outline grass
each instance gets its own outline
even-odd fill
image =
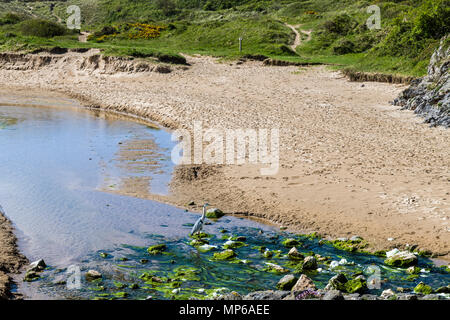
[[[153,39],[129,39],[126,32],[121,31],[112,36],[107,36],[97,41],[98,37],[92,37],[88,43],[79,43],[76,34],[70,33],[62,36],[46,38],[27,36],[20,30],[20,24],[0,24],[0,50],[20,50],[31,51],[39,48],[56,46],[68,48],[99,48],[107,55],[150,57],[167,55],[176,58],[180,53],[209,55],[232,60],[247,55],[262,55],[275,59],[305,63],[321,63],[328,64],[337,69],[350,68],[358,71],[413,76],[425,75],[430,56],[438,44],[440,34],[448,29],[450,24],[445,12],[441,14],[442,8],[436,7],[437,3],[447,4],[448,0],[393,1],[345,0],[340,1],[324,0],[241,0],[214,1],[200,0],[160,0],[151,2],[142,0],[75,0],[70,3],[80,6],[82,14],[82,31],[99,32],[106,26],[122,30],[124,25],[137,22],[162,26],[161,35]],[[63,23],[68,16],[65,2],[38,1],[25,3],[16,0],[8,3],[0,2],[0,9],[4,12],[15,12],[29,18],[39,18]],[[368,30],[364,24],[370,15],[365,9],[374,2],[381,7],[382,13],[382,30]],[[296,36],[284,23],[300,25],[299,30],[313,30],[310,42],[304,42],[294,53],[288,48]],[[238,37],[243,37],[243,52],[238,51]],[[439,21],[432,30],[429,21]]]

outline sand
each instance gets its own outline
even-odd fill
[[[275,176],[261,176],[258,166],[248,164],[236,165],[181,167],[175,171],[170,196],[155,196],[146,194],[137,186],[134,190],[132,182],[122,193],[140,197],[150,198],[181,206],[193,201],[199,205],[206,201],[230,214],[239,214],[261,218],[297,232],[318,232],[327,237],[340,237],[361,236],[371,243],[371,249],[387,249],[408,244],[432,251],[442,259],[449,261],[450,225],[450,131],[440,128],[430,128],[410,111],[402,111],[390,103],[406,86],[381,83],[351,83],[339,73],[320,66],[306,68],[263,66],[261,62],[248,61],[242,64],[220,61],[211,57],[187,57],[191,67],[175,67],[171,73],[148,72],[107,74],[99,70],[84,70],[73,62],[25,70],[0,70],[0,87],[30,95],[30,87],[35,90],[61,92],[80,99],[89,105],[133,114],[157,121],[171,128],[191,128],[195,121],[203,121],[203,128],[280,128],[280,170]]]

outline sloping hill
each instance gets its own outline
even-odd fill
[[[450,0],[407,0],[375,1],[381,13],[381,29],[368,29],[366,22],[373,13],[366,10],[374,1],[364,0],[204,0],[158,0],[154,1],[140,0],[72,0],[69,5],[77,5],[81,8],[82,30],[93,34],[84,45],[78,42],[78,36],[70,32],[63,36],[32,37],[23,31],[23,20],[39,18],[64,23],[69,16],[66,11],[69,3],[65,1],[36,1],[0,0],[0,10],[5,13],[0,23],[0,50],[34,50],[44,46],[81,47],[93,47],[102,49],[106,54],[136,56],[154,55],[155,51],[169,54],[196,53],[233,58],[245,55],[263,55],[277,59],[300,62],[326,63],[362,71],[419,76],[425,75],[428,62],[440,39],[450,31]],[[136,23],[161,27],[160,32],[155,37],[129,36],[139,27],[129,27]],[[306,41],[292,50],[296,35],[286,24],[301,25],[301,30],[311,30],[311,41]],[[243,51],[239,52],[238,40],[243,37]],[[17,19],[6,19],[9,12],[16,13]]]

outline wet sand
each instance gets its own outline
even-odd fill
[[[200,204],[206,201],[228,213],[241,214],[262,218],[300,232],[317,232],[330,237],[348,237],[356,234],[369,241],[374,249],[398,247],[415,244],[421,248],[431,250],[445,260],[449,260],[450,228],[448,224],[450,213],[450,131],[440,128],[430,128],[410,111],[402,111],[389,104],[406,86],[378,83],[351,83],[338,72],[330,71],[324,67],[267,67],[258,62],[248,62],[239,65],[205,57],[188,57],[190,68],[174,68],[173,72],[165,74],[153,72],[105,74],[99,71],[82,70],[72,63],[29,70],[0,70],[0,85],[4,89],[30,94],[29,87],[41,91],[48,90],[79,98],[86,104],[114,111],[126,112],[159,122],[171,128],[191,128],[195,121],[203,121],[203,128],[280,128],[280,170],[275,176],[261,176],[259,168],[252,165],[202,166],[176,169],[170,196],[155,196],[142,191],[131,182],[120,193],[167,202],[179,206],[185,206],[191,201]]]

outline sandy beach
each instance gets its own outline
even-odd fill
[[[389,103],[406,87],[401,85],[350,82],[338,72],[319,66],[305,68],[265,66],[260,62],[250,61],[241,64],[207,57],[187,57],[190,66],[171,67],[172,72],[106,72],[107,66],[87,68],[83,64],[91,53],[72,54],[63,61],[46,65],[30,64],[15,61],[3,62],[0,71],[0,92],[31,97],[51,91],[77,98],[87,105],[138,115],[171,128],[192,128],[194,121],[202,121],[203,128],[234,129],[280,128],[280,168],[275,176],[261,176],[259,166],[249,164],[212,166],[202,165],[176,168],[169,196],[155,196],[142,193],[131,184],[122,193],[139,197],[150,198],[184,207],[193,200],[198,205],[206,201],[227,213],[257,217],[301,233],[316,231],[327,237],[350,237],[357,234],[367,240],[373,249],[385,249],[415,244],[422,249],[430,250],[442,259],[449,261],[450,227],[450,132],[442,128],[431,128],[409,111],[402,111]],[[0,239],[2,251],[10,230],[4,226]],[[1,251],[1,259],[8,256]]]

